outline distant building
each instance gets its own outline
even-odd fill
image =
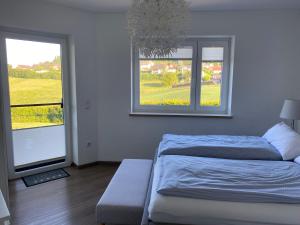
[[[37,71],[34,72],[41,74],[49,72],[48,70],[41,70]]]
[[[191,66],[187,65],[181,65],[175,62],[166,64],[165,62],[154,61],[148,60],[141,60],[140,63],[140,68],[141,72],[146,72],[153,74],[162,74],[165,72],[170,73],[174,73],[191,72]]]
[[[140,68],[142,72],[150,72],[153,66],[154,66],[154,62],[152,61],[140,61]]]
[[[154,74],[162,74],[165,70],[165,65],[161,64],[154,64],[151,68],[151,73]]]
[[[31,69],[32,67],[28,65],[17,65],[17,67],[15,68],[20,69],[25,69],[23,70],[27,69]]]

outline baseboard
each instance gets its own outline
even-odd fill
[[[121,162],[115,161],[96,161],[98,162],[94,162],[81,165],[78,165],[74,163],[73,163],[70,165],[79,169],[82,169],[95,166],[99,165],[108,166],[118,166],[122,163]]]

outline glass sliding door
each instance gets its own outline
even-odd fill
[[[65,55],[64,40],[14,34],[4,34],[5,37],[1,39],[6,50],[5,59],[6,68],[9,100],[9,108],[12,142],[12,166],[15,172],[21,172],[47,166],[54,164],[66,162],[67,154],[67,150],[66,119],[64,103],[64,74]]]

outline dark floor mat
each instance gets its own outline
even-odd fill
[[[34,175],[27,176],[22,178],[26,186],[28,187],[51,181],[59,179],[70,176],[64,169],[56,169],[47,172],[41,173]]]

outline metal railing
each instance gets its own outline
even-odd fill
[[[59,102],[61,103],[48,103],[32,104],[24,104],[12,105],[9,107],[14,108],[28,107],[32,107],[45,106],[49,106],[60,105],[62,109],[63,107],[63,102]]]

